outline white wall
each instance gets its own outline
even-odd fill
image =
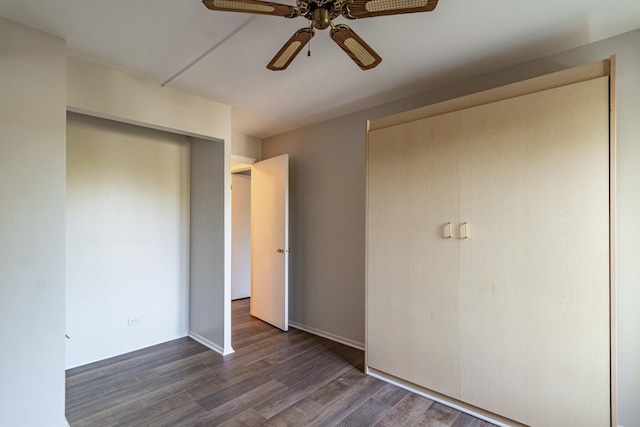
[[[365,123],[360,116],[354,119],[346,118],[313,126],[268,139],[263,142],[263,157],[270,158],[288,152],[290,160],[290,225],[289,244],[292,250],[289,256],[289,316],[294,325],[339,339],[356,347],[364,347],[364,309],[365,205],[364,145]]]
[[[230,170],[224,166],[229,164],[228,153],[223,142],[213,142],[193,138],[191,144],[191,170],[190,271],[190,295],[189,336],[223,354],[232,353],[230,330],[230,267],[230,248],[226,244],[231,232],[231,226],[226,215],[230,210],[230,204],[226,203],[225,194],[231,187],[227,180],[230,176]]]
[[[254,137],[234,132],[232,132],[231,149],[231,153],[232,155],[250,158],[258,160],[262,160],[262,140]]]
[[[65,414],[64,336],[65,248],[65,74],[66,62],[64,41],[0,18],[0,287],[0,338],[2,342],[0,353],[0,426],[41,427],[66,425]]]
[[[251,202],[251,175],[233,174],[232,177],[232,251],[231,258],[232,262],[231,279],[231,298],[236,299],[245,298],[250,296],[251,274],[250,266],[251,254],[250,248]]]
[[[67,335],[67,369],[187,335],[188,326],[189,247],[189,137],[72,113],[68,113],[67,125],[67,282],[66,303]]]
[[[640,175],[640,94],[640,29],[626,34],[496,72],[320,124],[263,140],[263,158],[269,158],[288,152],[291,157],[291,215],[293,226],[291,237],[292,248],[299,247],[292,254],[293,270],[290,277],[291,306],[290,311],[292,320],[359,342],[364,341],[364,228],[365,214],[364,159],[365,125],[367,119],[373,119],[571,67],[607,58],[613,54],[617,54],[618,66],[617,82],[618,140],[617,170],[618,228],[618,358],[619,424],[626,427],[640,426],[640,335],[637,330],[640,322],[640,264],[637,260],[640,252],[640,228],[635,224],[640,216],[640,198],[637,193]]]
[[[67,107],[71,111],[181,134],[207,139],[213,138],[231,143],[231,112],[229,106],[188,93],[176,90],[105,67],[69,57],[67,77]]]

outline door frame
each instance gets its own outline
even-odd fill
[[[254,163],[258,162],[257,158],[243,156],[231,154],[230,159],[230,170],[231,176],[236,174],[250,170]],[[233,225],[231,224],[231,244],[230,251],[233,255],[233,242],[234,238],[233,233]],[[233,262],[230,267],[231,281],[231,289],[233,286]],[[230,207],[232,221],[233,219],[233,188],[232,190],[232,199]],[[231,290],[228,297],[229,301],[233,301]],[[251,268],[250,263],[248,268]],[[250,195],[250,189],[249,192]]]

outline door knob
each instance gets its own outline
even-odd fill
[[[278,251],[276,252],[280,253],[284,253],[284,249],[282,248],[280,248],[276,250]]]

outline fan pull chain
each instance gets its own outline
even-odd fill
[[[310,47],[310,41],[311,43],[310,39],[307,44],[308,46],[308,55],[306,56],[310,57],[311,56]]]

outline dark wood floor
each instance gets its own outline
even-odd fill
[[[72,426],[310,426],[379,426],[486,427],[490,424],[363,374],[363,352],[295,329],[284,333],[250,316],[248,309],[249,300],[233,301],[233,340],[234,354],[223,357],[187,337],[67,371],[66,416]]]

